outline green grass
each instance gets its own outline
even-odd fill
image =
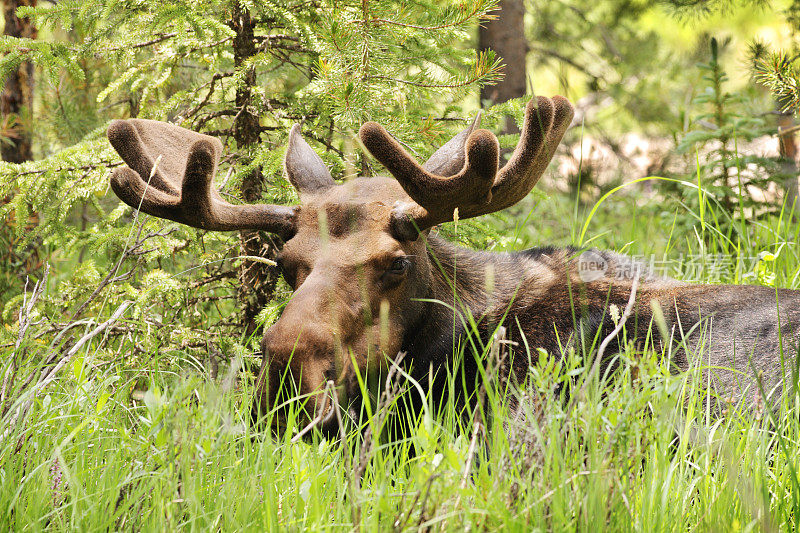
[[[529,400],[516,411],[493,380],[486,389],[484,406],[505,422],[486,433],[474,430],[472,413],[462,417],[450,403],[417,419],[406,439],[392,444],[376,437],[362,469],[363,435],[380,432],[375,417],[350,430],[345,443],[324,440],[314,432],[309,441],[290,442],[299,422],[289,418],[290,431],[280,438],[255,432],[248,423],[253,377],[239,370],[242,354],[221,365],[218,378],[213,380],[203,364],[182,351],[133,350],[147,332],[147,323],[128,312],[126,326],[139,336],[95,337],[36,395],[13,396],[17,404],[34,399],[24,423],[12,423],[13,406],[5,417],[0,448],[0,529],[28,531],[305,530],[511,530],[732,531],[797,530],[800,513],[797,468],[800,463],[800,396],[790,396],[775,415],[747,413],[734,404],[723,417],[711,416],[700,393],[702,364],[679,376],[670,375],[661,353],[636,354],[630,346],[619,355],[619,371],[612,376],[587,376],[588,363],[571,356],[559,362],[544,357],[532,367],[526,389]],[[733,257],[732,267],[721,274],[698,269],[707,281],[766,283],[795,288],[800,284],[800,260],[796,243],[799,226],[786,217],[734,226],[735,234],[718,234],[711,202],[697,218],[678,205],[671,209],[639,195],[614,195],[596,211],[585,234],[591,244],[642,256],[677,257],[698,254]],[[577,242],[589,210],[554,197],[541,201],[523,226],[501,228],[510,237],[496,248],[516,249],[535,244]],[[36,371],[47,353],[64,348],[65,338],[24,336],[20,345],[0,348],[4,374],[12,358],[18,357],[17,384]],[[755,270],[736,258],[756,256],[771,251]],[[560,386],[571,393],[569,402],[553,393]],[[403,395],[420,395],[415,386],[406,386]],[[73,340],[94,327],[82,325]]]

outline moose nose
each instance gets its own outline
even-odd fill
[[[305,415],[313,417],[327,381],[333,378],[335,353],[334,338],[328,326],[310,321],[299,321],[287,316],[288,320],[283,318],[266,331],[262,343],[266,368],[262,369],[262,377],[268,381],[259,383],[260,391],[261,415],[265,415],[268,409],[278,407],[277,418],[284,415],[292,400],[298,400],[298,406],[302,406]]]
[[[281,411],[291,405],[304,406],[304,415],[313,417],[321,401],[325,385],[330,380],[336,381],[340,370],[337,363],[347,342],[346,334],[355,319],[353,307],[345,304],[327,270],[321,268],[314,270],[296,291],[286,306],[279,320],[266,331],[262,340],[264,358],[257,391],[259,408],[262,416],[277,406],[276,416],[280,419],[282,415]]]
[[[283,366],[289,365],[293,368],[297,366],[297,362],[306,363],[329,358],[333,351],[333,336],[329,327],[323,324],[290,322],[288,324],[280,320],[266,331],[263,340],[263,348],[271,363]]]

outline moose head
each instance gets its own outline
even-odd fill
[[[115,120],[108,129],[108,139],[127,165],[114,170],[110,186],[127,205],[151,215],[207,230],[262,230],[279,235],[286,241],[276,261],[283,276],[294,291],[279,320],[264,332],[262,369],[257,382],[256,411],[264,413],[277,403],[282,391],[309,397],[306,413],[315,412],[327,382],[335,382],[340,399],[357,391],[356,371],[365,377],[386,367],[386,358],[409,346],[431,320],[430,300],[443,288],[430,255],[429,228],[453,219],[455,212],[461,220],[504,209],[525,197],[543,174],[574,114],[567,99],[537,97],[527,104],[520,140],[508,163],[499,168],[499,143],[491,132],[478,128],[480,116],[420,165],[382,126],[369,121],[358,131],[363,144],[393,177],[360,177],[337,184],[319,156],[301,137],[299,124],[290,130],[284,164],[286,176],[299,193],[300,205],[234,205],[224,200],[212,183],[223,147],[220,140],[165,123],[143,119]]]

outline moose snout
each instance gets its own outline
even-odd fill
[[[284,418],[292,407],[300,412],[304,419],[314,418],[319,408],[326,403],[323,399],[325,384],[330,380],[335,380],[335,339],[328,325],[315,323],[281,319],[266,331],[262,341],[263,363],[257,389],[253,415],[258,419],[267,414],[271,409],[275,409],[273,425],[283,425]]]

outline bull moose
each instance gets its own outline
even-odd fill
[[[299,193],[300,205],[234,205],[224,200],[212,184],[223,147],[218,139],[158,121],[135,119],[113,121],[108,130],[108,139],[127,165],[113,170],[111,188],[128,205],[151,215],[207,230],[263,230],[280,236],[285,242],[277,258],[278,268],[294,292],[278,320],[264,332],[262,369],[256,383],[255,414],[273,409],[289,375],[292,393],[308,396],[307,414],[321,408],[324,386],[333,380],[340,399],[358,396],[356,372],[369,377],[386,369],[388,356],[405,351],[404,364],[418,382],[436,389],[434,378],[443,368],[461,374],[460,383],[477,383],[477,357],[463,357],[456,370],[454,353],[473,335],[464,316],[473,317],[480,336],[488,336],[501,322],[524,355],[511,361],[508,374],[522,379],[529,368],[529,358],[544,352],[559,358],[567,347],[577,347],[586,333],[608,335],[615,330],[608,311],[612,304],[624,309],[638,285],[626,334],[634,340],[648,336],[669,353],[676,370],[688,368],[693,357],[702,357],[719,395],[752,401],[754,375],[763,376],[764,390],[778,398],[793,357],[789,358],[800,322],[800,291],[751,286],[689,284],[657,276],[628,257],[607,251],[589,251],[604,269],[586,277],[579,267],[587,252],[571,248],[540,247],[514,253],[492,253],[461,248],[430,231],[435,225],[503,210],[527,196],[545,170],[573,117],[573,107],[564,97],[536,97],[527,104],[520,140],[508,162],[501,169],[497,137],[474,122],[435,152],[421,165],[380,125],[368,121],[358,131],[362,143],[393,177],[360,177],[337,183],[317,153],[301,137],[299,124],[291,128],[284,162],[286,176]]]

